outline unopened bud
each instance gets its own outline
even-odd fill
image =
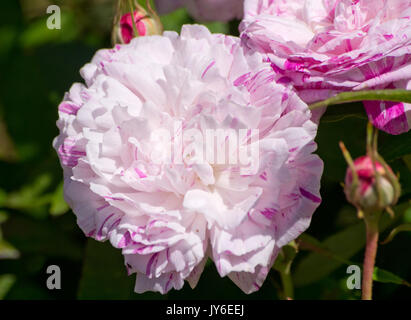
[[[128,44],[132,39],[136,37],[154,35],[158,35],[162,33],[162,26],[160,21],[154,12],[150,14],[142,7],[136,3],[135,8],[137,9],[133,11],[133,18],[130,10],[125,10],[121,5],[117,16],[113,32],[113,43],[121,43]]]
[[[358,179],[355,179],[355,175],[352,171],[352,167],[348,168],[345,179],[345,188],[344,190],[348,201],[362,211],[369,212],[381,211],[396,203],[398,199],[399,190],[397,190],[398,183],[392,179],[396,179],[396,177],[389,166],[374,160],[375,166],[370,156],[363,156],[354,160],[354,168]]]

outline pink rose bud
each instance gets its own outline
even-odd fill
[[[139,5],[136,5],[137,10],[134,10],[133,15],[134,17],[132,18],[131,12],[125,12],[125,10],[119,10],[117,21],[115,24],[114,37],[114,43],[121,43],[128,44],[133,38],[143,36],[154,35],[158,35],[162,33],[162,27],[161,23],[158,18],[155,14],[149,14],[144,8]]]
[[[355,183],[355,177],[353,174],[351,167],[348,168],[345,179],[345,188],[344,190],[348,201],[362,211],[374,212],[383,210],[390,206],[395,204],[398,198],[399,191],[398,188],[398,182],[393,180],[397,178],[396,177],[388,165],[375,161],[375,169],[371,157],[367,156],[358,157],[354,162],[354,166],[358,179],[358,183]],[[379,177],[377,181],[377,173]]]

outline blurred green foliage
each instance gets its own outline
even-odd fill
[[[110,45],[114,0],[38,0],[0,1],[0,282],[0,299],[254,299],[276,299],[280,281],[278,273],[273,269],[260,291],[248,296],[244,294],[227,278],[221,279],[212,263],[208,263],[197,287],[193,292],[187,284],[181,291],[174,291],[165,296],[153,293],[138,295],[133,292],[135,276],[127,277],[120,251],[112,248],[110,244],[87,240],[78,227],[62,196],[62,171],[51,142],[58,133],[55,123],[57,119],[57,105],[73,82],[81,81],[78,70],[91,59],[96,50]],[[291,272],[296,289],[296,299],[359,299],[360,290],[348,290],[346,284],[347,274],[344,259],[361,264],[364,244],[364,226],[357,218],[354,210],[347,204],[340,184],[344,178],[346,165],[338,147],[338,141],[343,140],[355,158],[365,153],[365,131],[367,119],[360,103],[352,103],[328,109],[322,120],[317,140],[319,147],[318,152],[325,164],[322,186],[323,202],[315,214],[307,234],[320,245],[340,257],[340,261],[317,253],[300,250],[293,263]],[[376,282],[375,287],[375,299],[411,298],[411,289],[401,284],[402,279],[411,281],[411,233],[404,232],[397,235],[393,241],[379,248],[375,278],[385,283]],[[400,173],[403,194],[397,207],[395,220],[385,216],[381,237],[385,238],[394,227],[411,221],[411,148],[411,132],[398,136],[380,135],[380,151],[395,171]],[[161,18],[166,30],[179,31],[183,23],[195,23],[184,8]],[[46,26],[46,7],[51,4],[61,5],[62,14],[62,30],[48,30]],[[52,264],[60,266],[62,271],[62,290],[49,291],[46,287],[46,267]],[[211,23],[207,25],[213,32],[236,34],[237,23]]]

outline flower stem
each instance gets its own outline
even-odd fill
[[[362,300],[372,300],[373,271],[374,271],[375,260],[377,252],[379,235],[378,224],[379,219],[371,218],[365,219],[366,229],[366,248],[365,252],[363,268],[362,287]]]
[[[133,32],[134,33],[134,37],[137,37],[138,35],[137,27],[134,14],[135,10],[132,0],[130,0],[128,1],[129,5],[129,8],[131,16]]]
[[[309,109],[313,110],[319,108],[326,107],[330,105],[334,105],[353,102],[360,101],[367,101],[380,100],[385,101],[406,102],[411,103],[411,93],[409,90],[395,89],[388,89],[386,90],[376,90],[360,91],[344,92],[325,100],[315,103],[309,105]]]
[[[291,275],[290,270],[281,272],[280,273],[283,289],[284,297],[285,300],[292,300],[294,297],[294,291],[292,279]]]

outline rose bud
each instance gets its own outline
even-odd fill
[[[400,193],[397,178],[389,166],[381,161],[374,161],[375,165],[373,165],[373,161],[370,156],[363,156],[356,159],[353,163],[353,166],[348,167],[345,179],[345,186],[344,190],[348,201],[360,210],[364,212],[372,212],[381,211],[396,203]],[[354,167],[355,172],[353,175],[353,168]]]
[[[139,5],[135,5],[137,9],[133,11],[134,22],[132,18],[131,12],[124,12],[125,10],[119,9],[118,16],[115,23],[115,29],[113,33],[113,43],[119,43],[128,44],[133,38],[143,36],[154,35],[158,35],[162,33],[162,27],[161,23],[158,18],[155,14],[149,14],[144,8]]]

